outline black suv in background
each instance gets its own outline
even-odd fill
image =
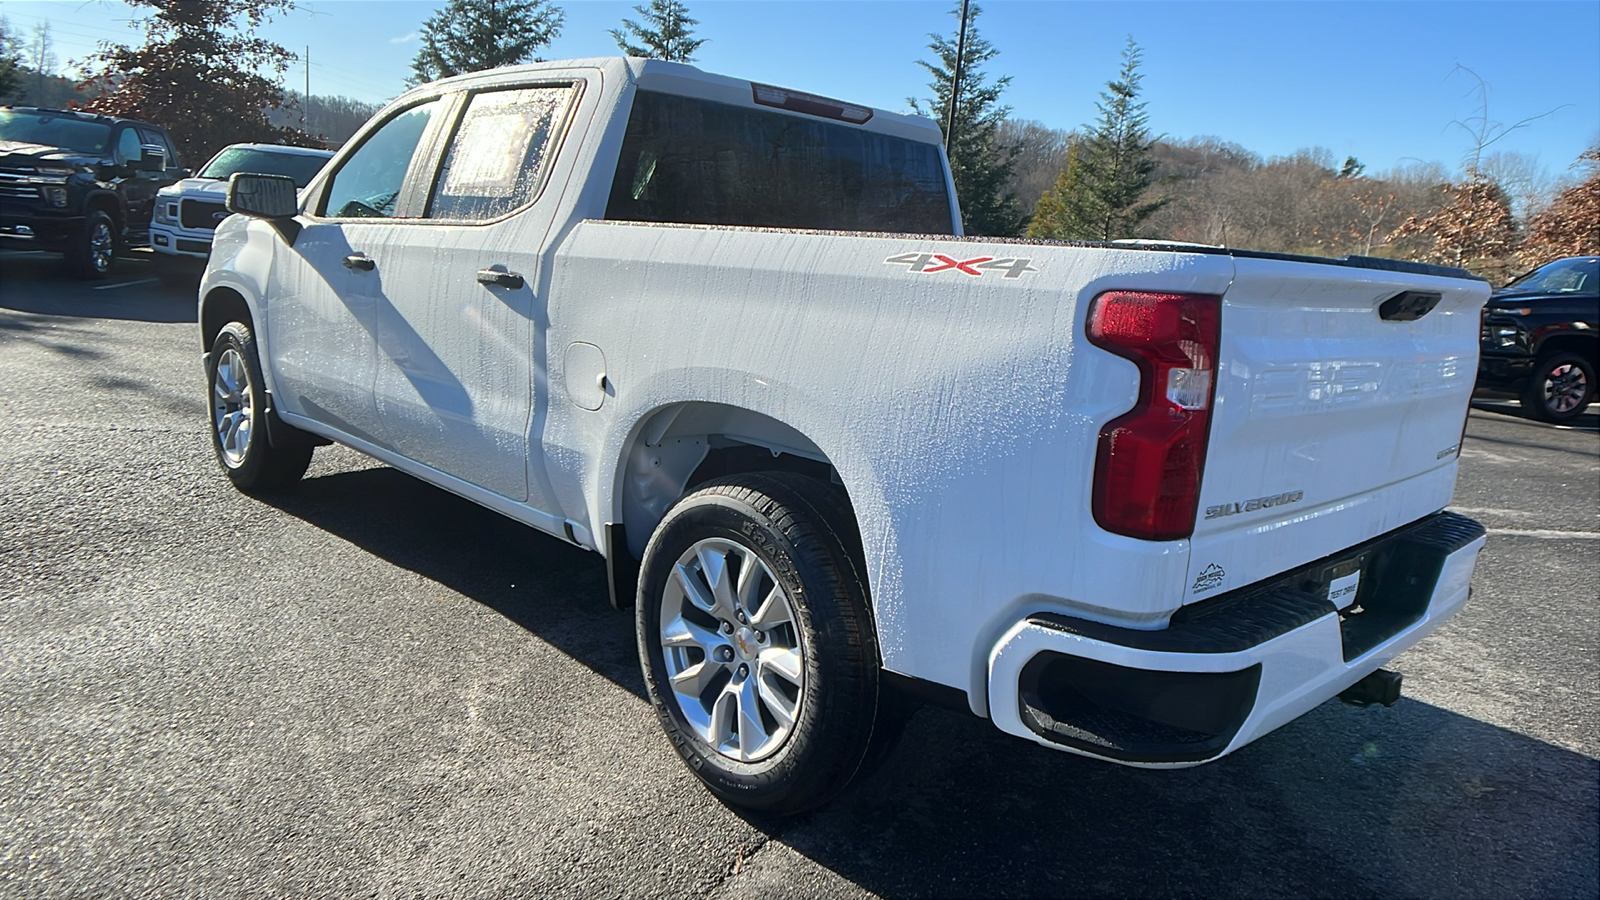
[[[111,271],[117,253],[147,243],[155,197],[159,189],[185,176],[169,136],[161,126],[96,114],[31,107],[0,107],[0,238],[63,252],[70,270],[83,278],[102,278]]]
[[[1477,386],[1479,394],[1509,394],[1517,396],[1526,410],[1550,422],[1565,422],[1582,415],[1596,396],[1596,375],[1600,353],[1600,256],[1568,257],[1548,263],[1495,291],[1484,310],[1481,334],[1481,352]]]

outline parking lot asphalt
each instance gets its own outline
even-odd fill
[[[1083,896],[1596,897],[1600,876],[1600,414],[1563,429],[1526,419],[1514,404],[1480,404],[1471,412],[1455,506],[1490,528],[1471,603],[1459,617],[1390,666],[1406,674],[1406,697],[1391,710],[1328,704],[1224,760],[1195,769],[1145,772],[1094,762],[1007,737],[982,720],[928,708],[884,766],[826,809],[789,820],[738,815],[716,802],[681,768],[644,701],[629,616],[609,609],[602,561],[342,448],[319,449],[306,482],[268,504],[233,491],[210,457],[193,297],[156,282],[138,259],[102,285],[68,280],[48,255],[0,250],[0,897],[235,896],[913,897]]]

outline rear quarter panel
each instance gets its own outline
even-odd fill
[[[1094,526],[1088,507],[1097,429],[1134,403],[1138,375],[1133,364],[1087,345],[1082,338],[1086,300],[1112,288],[1223,293],[1231,279],[1232,259],[1224,256],[925,238],[584,222],[559,250],[550,295],[550,357],[555,368],[571,341],[602,347],[616,395],[593,413],[566,402],[554,367],[545,448],[562,508],[587,509],[591,525],[617,520],[618,463],[642,418],[668,404],[692,400],[733,405],[776,418],[810,438],[837,467],[860,521],[884,663],[896,671],[963,688],[981,709],[983,672],[992,641],[1023,612],[1050,608],[1130,624],[1157,624],[1177,605],[1188,542],[1149,543],[1106,534]],[[1008,279],[1000,271],[920,273],[888,259],[916,252],[946,253],[957,259],[1024,257],[1036,271]]]

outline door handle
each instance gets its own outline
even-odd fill
[[[354,270],[367,271],[372,271],[375,267],[375,261],[369,257],[361,253],[357,253],[346,256],[343,260],[343,265],[347,268]]]
[[[479,283],[513,289],[519,289],[525,285],[525,278],[518,273],[488,269],[476,272],[476,279]]]

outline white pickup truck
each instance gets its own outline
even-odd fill
[[[1392,703],[1399,684],[1379,668],[1463,606],[1484,529],[1449,512],[1488,285],[1462,271],[1376,260],[1295,258],[1188,245],[1044,243],[964,236],[939,133],[933,122],[651,60],[590,59],[493,70],[417,87],[389,105],[297,196],[289,179],[237,174],[200,289],[200,316],[216,454],[228,477],[247,492],[281,488],[303,476],[314,445],[335,441],[607,558],[614,605],[636,607],[639,652],[651,700],[676,750],[715,793],[734,805],[789,812],[824,803],[891,742],[911,698],[942,701],[1041,745],[1134,765],[1175,767],[1218,759],[1335,696]]]

